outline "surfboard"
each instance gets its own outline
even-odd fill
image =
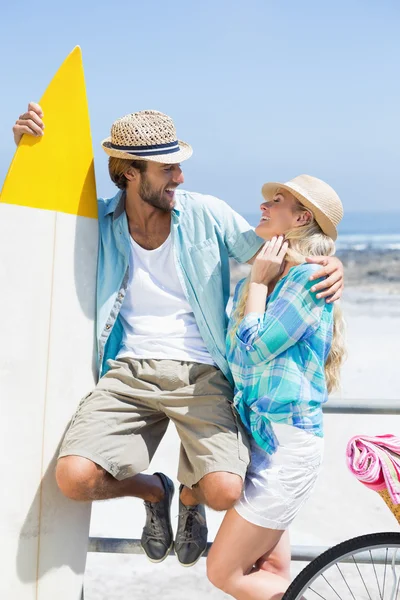
[[[87,552],[91,505],[66,499],[56,487],[55,466],[60,442],[80,399],[92,389],[94,382],[94,330],[97,245],[97,208],[92,146],[81,50],[77,46],[60,67],[40,101],[44,113],[45,131],[43,138],[23,136],[6,177],[0,197],[0,313],[2,317],[0,340],[0,462],[3,481],[0,503],[1,574],[0,579],[0,597],[9,600],[80,600]]]

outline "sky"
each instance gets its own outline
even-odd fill
[[[340,195],[346,211],[377,212],[400,211],[398,176],[400,160],[400,6],[399,0],[200,0],[149,0],[120,2],[71,0],[61,3],[56,0],[31,2],[17,0],[2,4],[0,26],[1,115],[0,120],[0,184],[4,179],[14,151],[11,127],[30,100],[38,101],[59,66],[76,44],[82,48],[92,129],[98,196],[107,197],[116,193],[107,173],[107,157],[99,143],[109,135],[112,122],[125,114],[148,108],[168,113],[174,119],[179,138],[193,145],[193,157],[184,163],[185,189],[212,194],[223,199],[241,213],[256,213],[262,199],[260,189],[265,181],[286,181],[304,172],[329,182]],[[65,114],[65,127],[70,127],[67,104],[61,108]]]

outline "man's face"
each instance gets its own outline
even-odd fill
[[[142,200],[152,206],[166,212],[170,212],[175,206],[174,193],[177,186],[184,182],[184,178],[183,173],[179,164],[162,164],[149,161],[145,172],[138,175],[138,193]]]

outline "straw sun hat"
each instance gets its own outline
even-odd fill
[[[287,190],[303,205],[311,210],[317,223],[325,234],[335,240],[337,237],[337,227],[343,216],[343,207],[339,197],[332,187],[323,181],[315,177],[307,175],[300,175],[289,181],[284,184],[275,182],[267,183],[262,186],[262,194],[267,201],[271,201],[279,189]]]
[[[193,152],[190,145],[177,139],[175,127],[171,118],[160,112],[152,110],[145,110],[124,116],[113,123],[110,137],[102,141],[102,147],[109,156],[125,159],[151,161],[168,164],[179,163],[189,158]]]

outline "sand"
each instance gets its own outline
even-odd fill
[[[355,434],[397,433],[400,429],[400,407],[398,416],[325,415],[326,453],[322,472],[313,495],[291,527],[292,544],[327,546],[362,533],[397,529],[396,522],[378,495],[365,488],[350,475],[345,464],[345,450],[348,439]],[[348,343],[349,357],[344,367],[341,393],[337,396],[345,400],[360,399],[366,402],[382,399],[400,402],[400,380],[398,376],[400,351],[400,295],[380,293],[375,287],[363,290],[347,289],[343,304],[348,326]],[[205,573],[205,558],[189,570],[181,567],[174,556],[158,565],[152,564],[143,556],[89,554],[85,582],[85,600],[132,600],[141,598],[170,600],[184,598],[217,600],[229,597],[208,584]],[[134,499],[121,499],[94,504],[91,532],[92,536],[127,537],[140,537],[144,519],[144,510],[141,502]],[[178,453],[178,438],[171,425],[154,459],[151,472],[161,470],[175,478]],[[223,515],[208,510],[209,540],[214,537]],[[172,509],[174,528],[177,522],[177,502],[176,497]],[[293,563],[293,576],[301,567],[300,563]]]

